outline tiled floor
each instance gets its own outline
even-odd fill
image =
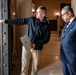
[[[64,75],[62,73],[62,69],[61,65],[60,56],[59,57],[60,53],[60,39],[57,34],[53,34],[52,33],[51,38],[48,44],[45,45],[41,54],[41,58],[40,63],[38,75]],[[12,68],[14,69],[11,71],[12,75],[20,75],[21,65],[21,61],[20,57],[16,57],[16,59],[15,57],[13,61],[15,65],[16,63],[16,66]]]
[[[39,75],[63,75],[62,72],[61,62],[59,61],[55,63],[50,65],[51,66],[48,66],[44,68],[39,71]]]

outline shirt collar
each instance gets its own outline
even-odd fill
[[[74,17],[70,20],[69,24],[76,18]]]

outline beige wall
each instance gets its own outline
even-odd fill
[[[12,15],[14,11],[15,13],[14,17],[17,18],[24,18],[32,15],[32,11],[31,13],[32,9],[32,0],[11,0],[11,10],[10,8],[11,12]],[[14,53],[12,54],[18,53],[16,54],[21,55],[22,49],[21,51],[22,47],[22,44],[20,40],[20,37],[24,35],[25,35],[27,26],[23,25],[24,26],[14,26],[14,52],[13,50]]]
[[[25,17],[28,17],[32,15],[32,0],[19,0],[19,18],[25,18]],[[20,54],[22,52],[22,43],[21,43],[20,38],[22,36],[26,34],[26,30],[27,30],[27,25],[22,25],[22,26],[19,26],[19,32],[18,31],[19,35],[18,36],[19,36],[19,43],[18,43],[18,47],[19,47],[18,49],[21,50],[19,51]],[[21,51],[21,52],[20,51]]]
[[[70,3],[72,1],[70,0],[34,0],[34,2],[36,6],[37,7],[41,5],[46,6],[47,10],[48,10],[47,15],[48,18],[51,19],[56,19],[56,13],[59,12],[60,12],[60,3]]]
[[[71,0],[71,5],[74,11],[75,17],[76,15],[76,0]]]

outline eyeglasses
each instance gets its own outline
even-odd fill
[[[67,12],[64,12],[66,13],[62,14],[63,17]]]

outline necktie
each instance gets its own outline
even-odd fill
[[[69,22],[67,22],[64,27],[62,31],[62,35],[63,37],[65,33],[67,28],[68,28]]]
[[[69,22],[70,24],[69,20],[66,24],[64,31],[64,33],[69,26]]]

